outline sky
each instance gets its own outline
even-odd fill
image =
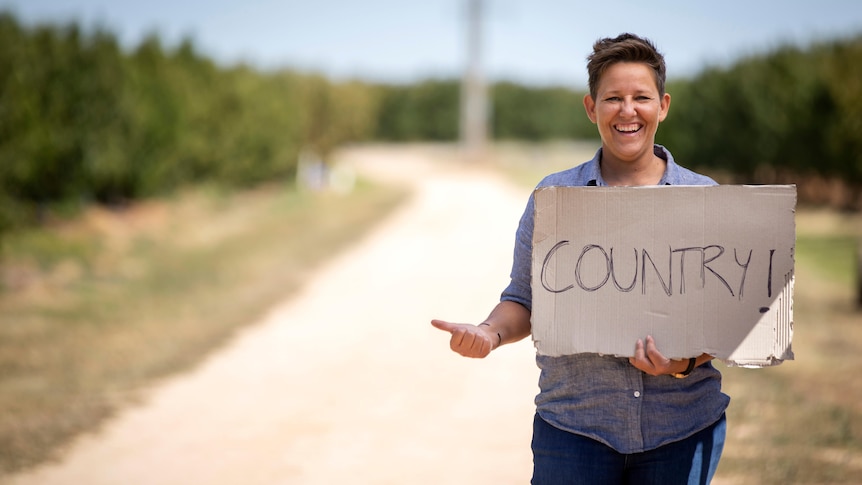
[[[466,0],[147,0],[0,0],[0,9],[10,11],[24,24],[75,22],[86,28],[101,27],[115,34],[123,46],[132,49],[148,34],[157,33],[167,47],[175,46],[184,38],[191,38],[198,51],[224,66],[245,63],[264,70],[287,68],[324,74],[334,80],[355,78],[378,82],[409,83],[424,79],[461,77],[467,63]],[[481,67],[488,80],[508,80],[533,85],[559,85],[582,89],[586,84],[585,59],[596,39],[630,31],[653,40],[666,56],[669,78],[693,76],[707,66],[726,65],[741,57],[766,52],[788,42],[803,46],[813,41],[862,34],[862,3],[857,0],[658,0],[570,1],[554,0],[483,0]]]

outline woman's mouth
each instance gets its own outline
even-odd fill
[[[642,127],[642,125],[637,123],[633,123],[629,124],[620,124],[613,126],[618,132],[626,134],[629,133],[635,133],[639,131]]]

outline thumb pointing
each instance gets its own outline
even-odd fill
[[[450,333],[454,331],[457,327],[457,325],[443,320],[434,319],[430,322],[434,327],[439,329]]]

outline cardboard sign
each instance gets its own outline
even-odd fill
[[[532,258],[532,334],[538,353],[553,356],[589,352],[631,357],[637,340],[652,334],[661,353],[670,358],[686,358],[708,353],[734,366],[769,366],[793,358],[792,349],[796,186],[720,186],[548,187],[535,190],[535,222]]]

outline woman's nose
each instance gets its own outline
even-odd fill
[[[621,110],[621,114],[625,115],[630,116],[635,114],[635,107],[634,100],[628,99],[624,99],[622,103]]]

